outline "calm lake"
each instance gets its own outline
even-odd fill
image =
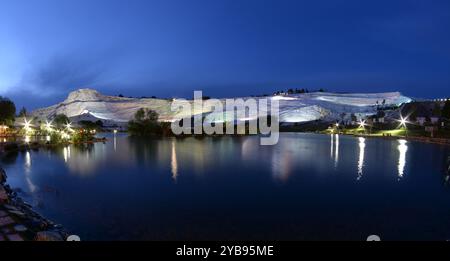
[[[259,136],[237,137],[168,139],[135,139],[123,134],[104,134],[110,141],[86,147],[71,146],[52,150],[42,149],[4,157],[1,162],[8,175],[8,182],[24,200],[33,205],[38,212],[86,240],[361,240],[365,240],[369,235],[376,234],[384,240],[450,240],[450,182],[444,174],[445,162],[450,153],[450,147],[397,140],[369,139],[346,136],[286,133],[281,135],[279,143],[274,146],[259,146]]]

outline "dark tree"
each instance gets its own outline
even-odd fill
[[[10,100],[1,96],[0,97],[0,123],[3,124],[12,124],[14,121],[16,112],[16,108],[14,103]]]
[[[433,108],[432,111],[432,116],[437,117],[441,117],[441,107],[439,103],[435,103]]]
[[[383,111],[378,111],[377,113],[377,117],[380,118],[386,117],[385,116],[385,112]]]
[[[417,119],[417,112],[418,106],[417,102],[413,102],[409,104],[406,105],[410,105],[406,107],[409,109],[405,112],[403,113],[407,113],[404,115],[409,115],[409,120],[413,121],[414,123]]]
[[[170,128],[170,126],[166,124],[163,124],[158,121],[159,117],[158,113],[152,110],[146,109],[141,108],[136,112],[133,120],[129,121],[128,126],[128,130],[131,135],[136,136],[162,135],[170,134],[167,128]]]
[[[134,116],[134,120],[137,122],[143,121],[145,119],[146,111],[146,110],[142,108],[140,109],[136,112]]]
[[[450,100],[447,100],[445,103],[445,104],[442,110],[442,117],[447,118],[445,119],[450,119]]]
[[[61,128],[65,127],[66,124],[70,122],[69,118],[64,114],[59,114],[54,117],[53,121],[57,128]]]
[[[26,117],[27,115],[27,111],[25,107],[22,107],[20,111],[19,110],[19,115],[17,116],[22,117]]]
[[[98,129],[98,125],[95,122],[84,120],[77,123],[84,129],[91,130],[96,130]]]
[[[99,120],[98,119],[95,123],[99,128],[103,128],[104,124],[103,126],[103,121]]]

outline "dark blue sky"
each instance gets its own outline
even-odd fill
[[[0,95],[5,95],[15,100],[18,106],[26,105],[29,109],[49,105],[65,98],[69,91],[82,87],[91,87],[107,94],[123,94],[128,96],[191,97],[194,89],[202,90],[209,96],[238,96],[267,93],[288,87],[315,89],[324,88],[330,91],[347,92],[367,92],[400,91],[406,95],[417,97],[431,97],[450,96],[450,0],[333,1],[198,0],[41,0],[0,0]]]

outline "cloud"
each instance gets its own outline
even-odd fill
[[[17,80],[4,88],[2,94],[15,100],[17,105],[34,108],[41,106],[46,106],[60,101],[64,99],[70,91],[85,87],[97,88],[101,90],[101,87],[106,85],[114,79],[114,73],[120,61],[124,58],[125,52],[123,49],[116,46],[102,50],[81,48],[76,50],[72,49],[69,51],[49,54],[45,53],[41,53],[35,56],[28,56],[26,62],[22,63],[22,72],[17,76]]]
[[[85,59],[78,58],[71,55],[60,55],[52,58],[42,65],[37,67],[25,74],[22,80],[22,84],[24,88],[34,91],[41,96],[45,96],[81,87],[95,85],[101,80],[102,76],[107,69],[104,64]]]

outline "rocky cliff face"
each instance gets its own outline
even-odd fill
[[[64,102],[67,103],[75,102],[79,101],[80,102],[99,101],[105,98],[105,97],[95,90],[89,89],[80,89],[70,93],[67,98]]]
[[[264,98],[277,99],[280,105],[280,121],[290,123],[301,122],[305,122],[322,119],[332,120],[341,118],[343,114],[348,114],[352,113],[364,115],[368,115],[376,113],[376,103],[380,104],[384,101],[385,105],[397,105],[411,101],[408,97],[403,96],[397,92],[390,93],[354,94],[318,93],[297,94],[293,95],[264,97]],[[64,114],[76,121],[85,118],[92,120],[97,119],[113,123],[124,124],[131,119],[137,110],[141,108],[148,108],[154,110],[160,115],[160,120],[169,121],[176,115],[170,109],[171,101],[166,99],[138,98],[129,98],[103,95],[95,90],[89,89],[80,89],[69,94],[66,100],[58,104],[32,112],[33,116],[42,119],[50,119],[59,114]],[[208,111],[204,110],[195,113],[208,113]]]

